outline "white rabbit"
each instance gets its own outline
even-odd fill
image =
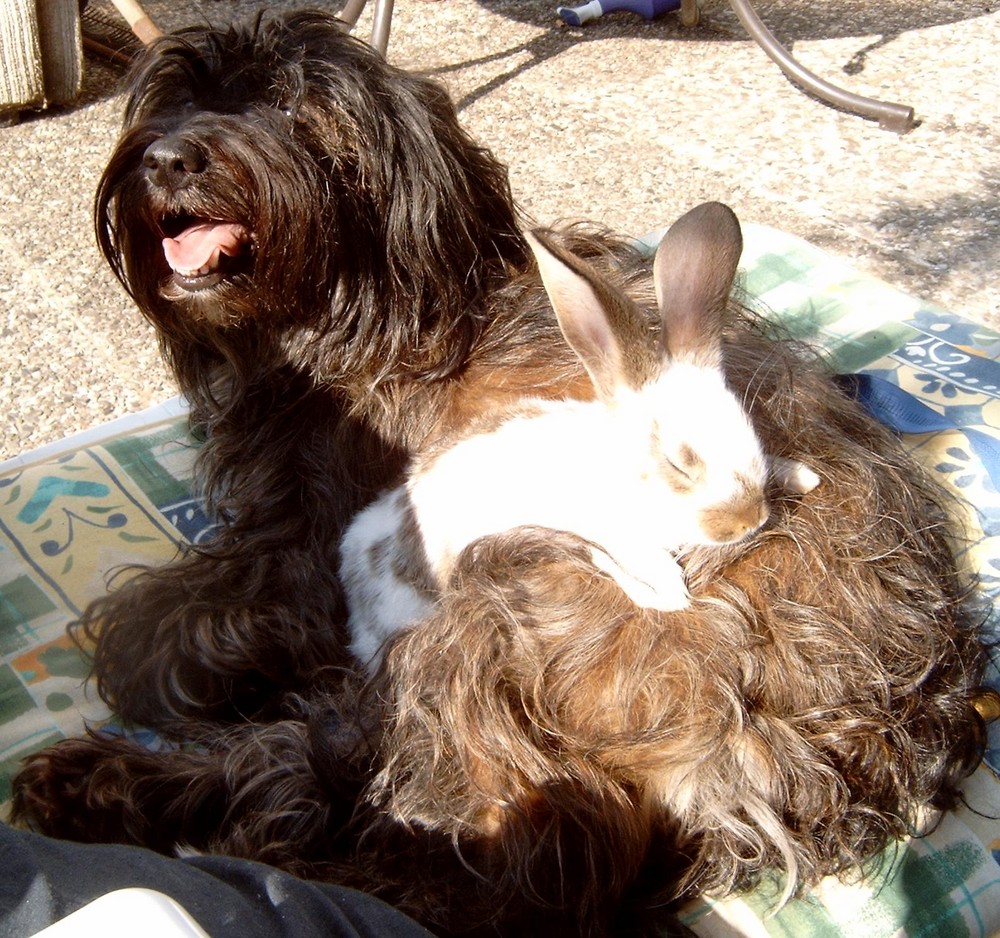
[[[669,611],[690,603],[682,571],[673,554],[686,545],[734,543],[756,530],[769,518],[765,491],[769,470],[784,489],[805,493],[820,481],[810,469],[795,461],[766,457],[744,407],[727,386],[722,368],[721,323],[743,245],[739,224],[730,208],[709,202],[687,213],[668,230],[656,252],[652,271],[662,323],[659,343],[642,311],[581,261],[526,234],[564,336],[593,381],[596,400],[526,400],[492,428],[417,457],[407,481],[359,513],[341,542],[341,574],[348,602],[352,654],[373,666],[385,639],[427,614],[463,548],[479,538],[527,525],[565,531],[590,541],[594,564],[611,576],[637,605]]]

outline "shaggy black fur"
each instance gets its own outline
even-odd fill
[[[100,184],[95,211],[99,243],[113,269],[157,330],[164,353],[207,439],[199,461],[207,497],[228,523],[213,543],[168,567],[133,580],[88,610],[80,627],[98,642],[95,668],[101,693],[130,719],[163,726],[192,715],[249,716],[268,703],[276,686],[301,688],[315,669],[342,662],[341,599],[335,576],[339,530],[352,513],[399,471],[405,451],[422,440],[435,422],[437,387],[463,370],[486,325],[487,298],[527,263],[504,168],[462,131],[442,88],[391,67],[327,16],[305,13],[224,32],[190,30],[162,41],[136,71],[122,136]],[[220,282],[189,290],[167,266],[160,241],[204,220],[239,223],[250,236],[243,253],[223,263]]]

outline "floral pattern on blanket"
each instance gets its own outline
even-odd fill
[[[111,576],[128,576],[128,566],[169,562],[183,542],[199,543],[211,535],[212,524],[191,486],[196,447],[182,418],[159,422],[77,449],[69,440],[64,455],[0,471],[0,805],[10,798],[10,779],[23,755],[110,718],[105,707],[85,683],[87,664],[65,629],[89,599],[104,592]],[[905,437],[917,456],[959,495],[966,510],[967,544],[960,554],[991,603],[1000,593],[1000,462],[991,460],[993,444],[1000,448],[1000,335],[908,296],[797,239],[768,227],[745,225],[742,286],[759,312],[782,323],[793,336],[819,346],[838,372],[863,371],[899,387],[947,418],[955,428]],[[689,924],[701,936],[832,938],[836,936],[988,936],[1000,933],[1000,820],[1000,781],[986,765],[970,779],[967,808],[948,814],[928,837],[891,848],[877,871],[862,882],[847,885],[831,880],[776,912],[772,908],[780,883],[722,901],[699,899],[685,910]],[[993,724],[987,762],[1000,770],[1000,727]],[[1000,640],[1000,620],[994,611],[983,626],[987,638]],[[1000,675],[994,667],[988,680],[1000,690]]]
[[[84,684],[89,667],[65,629],[91,599],[105,591],[112,575],[127,575],[128,566],[162,564],[175,556],[181,542],[202,540],[211,525],[190,489],[195,448],[187,435],[186,420],[176,421],[0,476],[0,774],[0,802],[9,798],[10,775],[21,757],[61,737],[78,733],[84,723],[100,723],[109,717],[105,707]]]

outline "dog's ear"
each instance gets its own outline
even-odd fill
[[[521,220],[511,193],[506,167],[464,131],[448,92],[436,82],[389,65],[373,48],[345,34],[334,17],[310,11],[282,19],[282,39],[295,54],[295,66],[301,78],[301,139],[321,141],[335,203],[336,237],[341,243],[338,264],[341,297],[354,297],[348,318],[361,340],[381,346],[383,361],[408,362],[413,371],[430,375],[449,373],[464,363],[482,328],[481,302],[500,284],[529,266],[528,253],[520,234]]]
[[[387,263],[401,303],[415,302],[425,341],[431,337],[433,354],[425,366],[447,372],[463,363],[478,335],[481,317],[470,318],[470,310],[514,271],[526,268],[528,260],[505,166],[489,151],[476,144],[461,127],[449,96],[439,85],[419,77],[393,71],[387,75],[395,119],[388,129],[390,152],[368,153],[368,163],[383,174],[380,215]]]

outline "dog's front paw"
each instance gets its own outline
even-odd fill
[[[85,842],[124,842],[145,840],[141,833],[148,825],[140,806],[132,800],[133,783],[130,751],[134,744],[96,736],[77,739],[67,739],[27,757],[13,781],[11,817],[14,822],[38,832],[57,838]]]
[[[21,769],[13,780],[13,797],[12,820],[38,832],[62,839],[88,840],[80,826],[80,818],[87,814],[89,784],[95,768],[95,762],[89,740],[69,739],[40,751],[26,758]]]

